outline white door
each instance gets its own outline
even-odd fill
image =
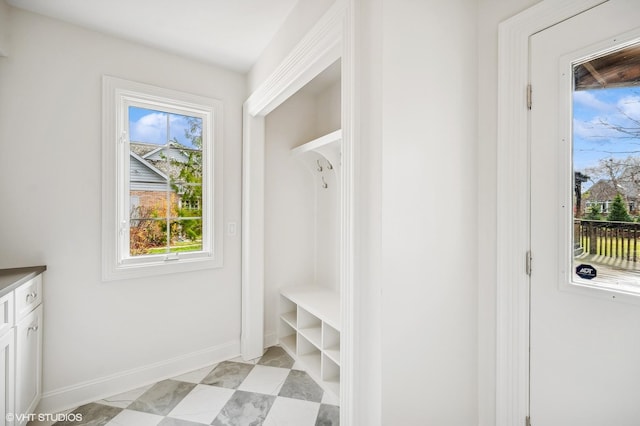
[[[545,30],[531,37],[531,81],[532,87],[531,134],[531,249],[533,258],[531,279],[530,338],[530,418],[533,426],[640,426],[640,293],[640,278],[636,275],[640,260],[633,257],[640,233],[635,237],[633,223],[586,220],[586,213],[603,216],[599,202],[615,194],[594,194],[608,185],[603,161],[618,165],[640,156],[640,140],[623,133],[634,126],[613,120],[617,113],[630,114],[636,103],[633,91],[637,92],[637,105],[640,113],[640,87],[629,91],[625,102],[609,100],[603,88],[636,84],[630,76],[631,71],[640,74],[640,66],[629,66],[629,55],[616,55],[624,65],[618,73],[598,67],[603,64],[610,66],[616,61],[607,59],[591,62],[640,43],[640,0],[612,0]],[[628,205],[631,201],[630,189],[616,181],[616,188],[623,194]],[[618,178],[628,182],[631,171],[615,170],[614,182]],[[588,107],[595,111],[591,120],[575,116]],[[576,191],[574,179],[578,170],[585,179],[580,190]]]

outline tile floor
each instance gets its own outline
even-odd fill
[[[195,426],[199,425],[234,426],[339,426],[339,402],[336,397],[325,391],[303,371],[296,368],[295,362],[282,348],[275,346],[268,349],[261,358],[248,362],[237,359],[227,361],[102,400],[81,406],[70,412],[82,414],[83,422],[57,422],[56,426],[68,425],[115,426]]]

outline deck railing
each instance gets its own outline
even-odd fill
[[[638,251],[640,248],[640,223],[628,222],[599,221],[594,220],[574,219],[574,227],[575,243],[585,252],[594,255],[598,255],[630,261],[636,262],[640,257]]]

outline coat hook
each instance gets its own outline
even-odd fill
[[[326,189],[327,187],[328,189],[328,184],[326,182],[323,175],[322,177],[321,175],[322,183],[322,188]]]
[[[317,163],[317,167],[318,165],[317,170],[318,172],[322,172],[323,170],[322,166],[320,165],[320,161],[318,158]]]
[[[327,160],[327,169],[329,170],[333,170],[333,167],[330,161]]]

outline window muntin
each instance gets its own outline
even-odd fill
[[[103,269],[104,280],[152,275],[222,266],[222,218],[221,103],[213,99],[104,76],[103,82],[104,102],[103,127]]]
[[[638,209],[640,198],[640,43],[636,42],[598,56],[573,64],[573,138],[572,142],[573,186],[573,272],[571,281],[575,284],[619,291],[627,293],[640,294],[640,213]]]

